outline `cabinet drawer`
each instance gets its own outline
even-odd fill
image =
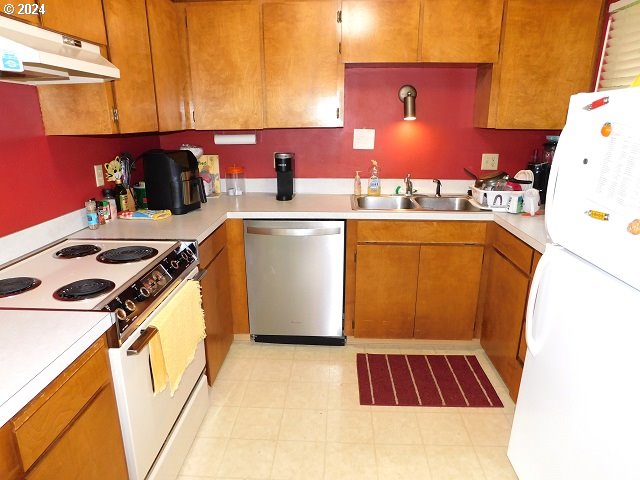
[[[201,268],[205,268],[226,245],[226,228],[224,223],[220,226],[199,245],[200,264]]]
[[[106,343],[103,336],[89,348],[20,412],[12,419],[20,453],[25,471],[29,468],[71,422],[102,386],[110,381],[110,375],[106,352]]]
[[[415,244],[430,243],[450,243],[483,244],[486,236],[486,222],[459,221],[359,221],[357,230],[359,243],[411,243]]]
[[[532,263],[533,249],[525,243],[501,227],[497,227],[495,231],[494,243],[493,245],[495,249],[499,251],[509,259],[510,261],[524,272],[528,274],[530,271]]]

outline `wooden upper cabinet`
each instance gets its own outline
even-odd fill
[[[118,115],[119,133],[158,131],[158,125],[155,95],[145,0],[104,0],[105,17],[108,34],[110,59],[120,70],[121,78],[113,82],[115,99]]]
[[[184,18],[180,14],[179,7],[170,0],[146,0],[152,60],[158,119],[158,127],[160,131],[167,131],[184,130],[187,126],[187,119],[190,115],[188,105],[188,99],[190,87],[187,74],[187,61],[182,42],[182,27],[184,27]]]
[[[342,58],[345,63],[388,62],[418,62],[420,11],[420,0],[342,0]]]
[[[75,37],[99,44],[107,45],[107,38],[103,13],[102,0],[40,0],[40,4],[44,4],[45,8],[45,13],[41,16],[42,26]]]
[[[188,4],[186,8],[189,54],[196,128],[200,130],[221,129],[258,129],[263,127],[262,41],[262,31],[260,15],[260,2],[253,0],[246,1],[223,1]],[[287,31],[283,31],[281,35],[287,35]]]
[[[266,0],[263,5],[265,84],[265,128],[307,127],[335,127],[343,125],[342,104],[344,65],[339,61],[339,26],[336,16],[340,8],[340,2],[335,0],[294,0],[274,1]]]
[[[37,88],[44,127],[46,135],[80,135],[113,134],[118,133],[117,125],[114,120],[113,113],[114,108],[112,87],[110,83],[96,83],[92,84],[66,85],[56,85],[38,86]]]
[[[570,94],[591,90],[602,22],[603,0],[568,0],[560,2],[553,0],[506,0],[503,24],[503,35],[499,60],[495,66],[481,66],[478,71],[474,120],[474,126],[508,129],[560,129],[564,127]]]
[[[421,61],[427,62],[476,63],[495,63],[498,59],[503,6],[503,0],[423,0],[422,45]]]
[[[19,20],[35,25],[40,26],[41,24],[39,14],[32,14],[20,13],[17,8],[17,2],[14,0],[0,0],[0,15],[10,18]],[[10,4],[16,8],[11,15],[5,14],[5,7]],[[38,2],[28,2],[33,5]]]

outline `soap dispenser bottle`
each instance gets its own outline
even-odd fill
[[[376,196],[380,195],[381,191],[380,181],[379,176],[379,170],[377,165],[377,161],[371,159],[370,176],[368,186],[368,195],[372,195]]]
[[[361,172],[357,170],[354,179],[354,192],[353,192],[355,196],[360,196],[362,192],[361,191],[361,179],[359,173]]]

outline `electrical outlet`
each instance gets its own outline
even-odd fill
[[[482,156],[481,170],[498,170],[498,164],[499,154],[495,153],[483,153]]]
[[[101,164],[96,164],[98,165],[94,165],[94,171],[96,183],[97,188],[98,187],[103,186],[105,183],[104,179],[103,168]]]

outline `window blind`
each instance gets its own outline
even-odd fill
[[[612,3],[609,10],[610,14],[607,31],[607,35],[600,66],[597,85],[597,90],[605,90],[628,87],[640,74],[640,0],[623,0]]]

